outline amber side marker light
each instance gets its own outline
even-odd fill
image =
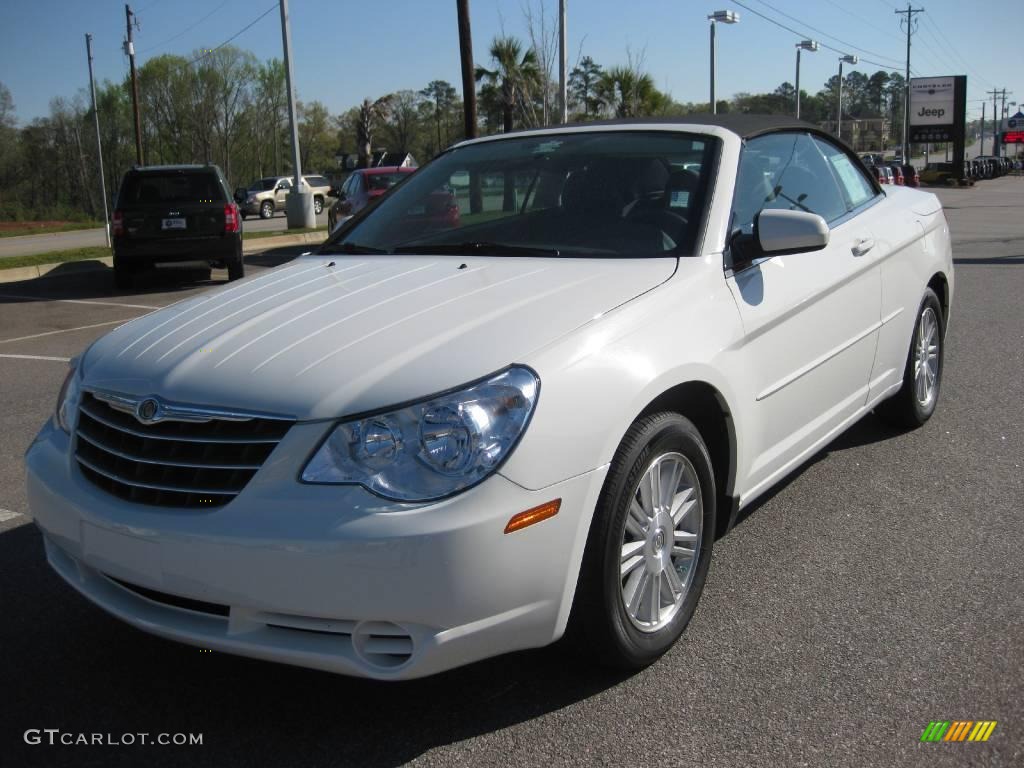
[[[562,499],[555,499],[544,504],[519,513],[513,516],[509,521],[504,530],[504,534],[508,534],[517,531],[552,517],[558,513]]]

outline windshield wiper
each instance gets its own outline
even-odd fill
[[[394,248],[393,252],[397,254],[446,254],[469,255],[521,255],[560,256],[560,250],[540,247],[485,241],[465,241],[457,243],[418,243],[402,245]]]
[[[345,242],[333,244],[326,249],[323,253],[367,254],[384,255],[389,253],[387,250],[347,241]]]

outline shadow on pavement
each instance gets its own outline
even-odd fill
[[[6,704],[0,736],[11,765],[159,765],[222,766],[235,764],[272,765],[397,766],[438,747],[523,723],[587,698],[628,678],[571,657],[562,645],[504,656],[430,678],[402,683],[379,683],[213,653],[151,637],[111,618],[66,586],[45,564],[41,536],[33,524],[0,533],[0,616],[0,646],[3,650],[0,681]],[[203,746],[26,746],[23,735],[28,728],[55,728],[74,733],[203,733]]]
[[[0,304],[22,301],[46,301],[54,299],[92,299],[138,297],[156,293],[166,293],[189,290],[199,287],[226,284],[226,271],[218,270],[211,279],[211,269],[200,264],[166,264],[136,275],[134,287],[127,291],[118,291],[113,284],[113,269],[96,261],[83,262],[69,262],[58,267],[43,277],[0,284]],[[270,268],[287,263],[301,254],[313,249],[312,245],[277,248],[244,257],[247,266]],[[83,264],[91,264],[93,268],[83,268]]]

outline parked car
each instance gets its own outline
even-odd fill
[[[906,427],[924,424],[936,410],[942,380],[946,321],[955,292],[951,245],[941,204],[933,194],[905,188],[881,189],[844,145],[808,123],[739,113],[705,122],[556,127],[499,135],[459,144],[443,153],[331,236],[319,250],[245,282],[199,295],[126,323],[93,343],[71,366],[54,411],[27,451],[27,499],[53,569],[88,599],[146,632],[224,652],[391,681],[422,676],[508,651],[548,645],[568,631],[603,662],[633,670],[651,663],[675,643],[692,616],[707,578],[715,540],[753,503],[870,411]],[[433,202],[472,173],[505,179],[448,227],[430,215]]]
[[[983,162],[977,159],[970,160],[971,178],[976,181],[984,178],[984,171]]]
[[[887,178],[885,183],[895,185],[896,183],[895,174],[892,168],[888,165],[885,165],[880,168]]]
[[[953,163],[947,162],[926,163],[925,169],[920,173],[920,179],[922,183],[932,185],[946,185],[950,183],[955,183],[955,169]]]
[[[277,176],[279,177],[267,177],[253,181],[248,188],[238,188],[235,192],[235,199],[239,203],[243,219],[250,215],[258,215],[263,219],[269,219],[278,211],[285,211],[286,197],[292,190],[294,177]],[[320,214],[325,207],[331,188],[330,182],[325,176],[303,176],[302,181],[313,195],[313,208],[316,215]]]
[[[920,176],[918,170],[912,165],[909,164],[901,166],[901,169],[904,180],[904,185],[907,186],[916,188],[920,187]]]
[[[894,163],[887,165],[887,169],[892,173],[893,179],[892,183],[899,186],[904,186],[905,182],[902,170],[902,165]]]
[[[868,153],[860,156],[863,162],[867,165],[878,165],[878,166],[886,164],[886,160],[882,154],[874,153]]]
[[[888,184],[888,177],[885,173],[882,166],[874,165],[868,165],[867,168],[879,184]]]
[[[333,232],[339,224],[374,202],[393,186],[418,169],[410,167],[387,166],[354,170],[334,195],[337,199],[328,212],[328,231]]]
[[[962,186],[974,186],[975,181],[971,173],[971,162],[964,160],[962,168],[962,174],[959,181]]]
[[[241,224],[238,207],[231,199],[222,173],[216,165],[168,165],[162,166],[134,167],[124,174],[112,216],[113,269],[115,286],[120,289],[130,288],[136,274],[158,263],[199,261],[228,270],[228,280],[236,280],[244,276]]]

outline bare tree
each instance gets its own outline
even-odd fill
[[[372,140],[378,125],[384,120],[390,111],[393,96],[389,94],[372,101],[365,98],[359,108],[359,114],[356,129],[358,164],[361,168],[369,168],[372,158]]]
[[[547,14],[545,0],[537,0],[538,11],[534,11],[534,0],[528,0],[522,7],[532,48],[536,59],[537,77],[534,85],[540,93],[530,93],[526,87],[521,94],[526,109],[526,103],[530,103],[529,111],[533,112],[532,100],[539,98],[542,110],[541,124],[550,125],[552,112],[556,101],[556,87],[552,73],[558,57],[558,33],[557,14],[554,21]],[[535,114],[534,119],[530,124],[536,124]]]

